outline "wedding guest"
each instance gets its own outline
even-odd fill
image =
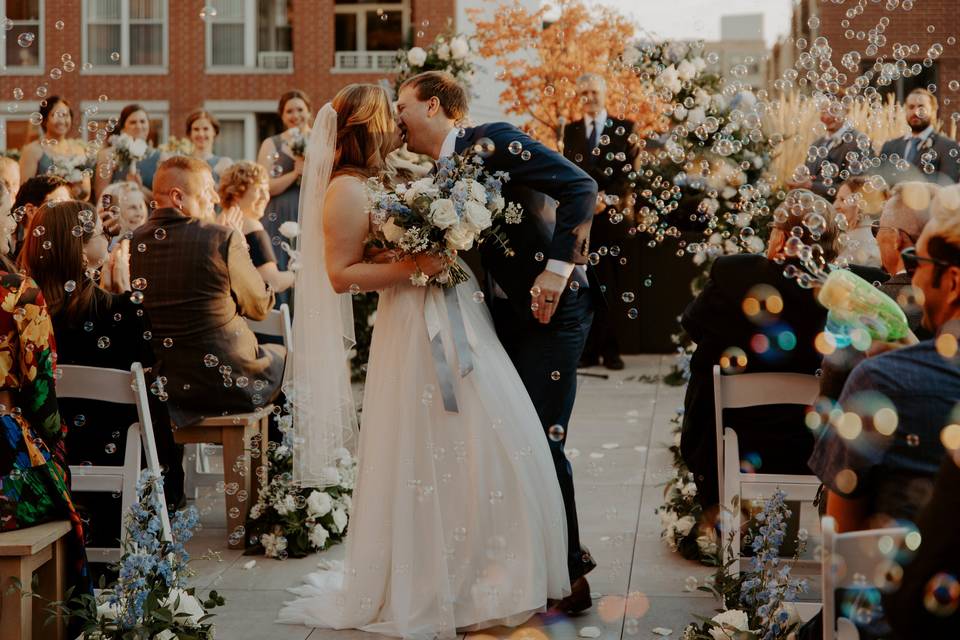
[[[827,513],[835,518],[840,532],[890,526],[898,519],[912,519],[931,496],[933,481],[944,452],[940,432],[955,421],[954,409],[960,400],[960,371],[956,364],[956,338],[960,331],[960,186],[943,189],[934,201],[930,221],[923,230],[916,246],[903,251],[904,264],[914,286],[922,292],[922,324],[938,338],[898,347],[865,360],[850,373],[838,402],[844,416],[822,427],[809,466],[828,488]]]
[[[902,578],[893,590],[884,593],[882,602],[887,621],[900,638],[939,638],[960,637],[960,613],[956,606],[957,597],[954,591],[960,574],[960,558],[956,543],[960,536],[960,492],[956,491],[960,483],[960,457],[955,449],[945,454],[936,478],[931,498],[917,516],[916,523],[922,542],[916,553],[903,567]]]
[[[815,339],[825,326],[826,310],[816,301],[814,289],[800,287],[797,281],[783,275],[787,265],[799,268],[795,250],[787,238],[798,237],[804,246],[818,246],[823,263],[834,261],[839,247],[835,210],[829,202],[806,190],[793,190],[775,214],[766,257],[753,254],[722,256],[715,261],[703,290],[684,312],[680,322],[697,346],[690,363],[690,379],[686,393],[681,442],[681,455],[695,477],[699,499],[706,509],[718,503],[716,443],[712,368],[718,363],[728,372],[793,372],[813,375],[820,367],[821,356],[815,346]],[[724,425],[738,432],[741,456],[750,458],[756,472],[808,474],[806,462],[813,445],[813,436],[804,423],[805,407],[776,405],[724,411]],[[825,227],[817,240],[804,224],[805,216],[816,213],[824,217]]]
[[[824,100],[819,109],[820,121],[825,127],[826,135],[817,138],[809,148],[805,164],[798,174],[787,185],[792,189],[800,188],[808,189],[821,196],[830,199],[839,198],[839,186],[850,178],[859,175],[863,170],[864,162],[873,157],[871,142],[867,136],[856,129],[848,119],[848,106],[840,100],[829,101]]]
[[[287,290],[294,285],[295,274],[293,270],[280,271],[277,265],[277,260],[269,237],[261,221],[270,198],[267,172],[261,165],[246,161],[240,161],[229,167],[221,178],[219,193],[221,206],[225,209],[236,207],[242,212],[243,220],[242,232],[248,246],[251,259],[266,284],[278,292]]]
[[[58,520],[69,520],[72,531],[67,538],[66,586],[72,586],[76,595],[93,593],[85,557],[83,524],[71,498],[64,441],[67,430],[60,417],[55,390],[55,341],[51,320],[41,291],[31,278],[18,273],[4,254],[0,259],[0,296],[4,301],[0,308],[0,381],[0,404],[7,408],[0,417],[0,531],[12,531]],[[0,248],[10,243],[11,235],[0,236]],[[71,627],[71,638],[80,632]],[[4,219],[8,212],[0,211]],[[5,231],[11,227],[0,226]]]
[[[925,88],[917,88],[909,93],[904,104],[905,119],[911,131],[904,136],[892,139],[884,143],[879,156],[883,159],[882,174],[890,185],[906,180],[923,180],[940,184],[956,184],[960,175],[960,146],[953,140],[937,131],[938,101],[935,95]]]
[[[88,167],[86,148],[79,140],[67,137],[72,133],[74,117],[72,108],[67,100],[59,96],[51,96],[44,101],[38,110],[42,118],[40,123],[41,137],[25,145],[21,151],[20,164],[21,183],[35,176],[53,173],[64,177],[68,167],[75,168],[76,182],[71,177],[71,187],[72,197],[83,201],[90,197],[91,183],[89,172],[84,173]]]
[[[145,312],[129,290],[113,293],[97,285],[92,273],[107,261],[107,240],[99,219],[86,203],[69,201],[40,209],[35,216],[19,259],[20,265],[39,285],[48,304],[57,345],[57,363],[129,370],[132,362],[140,362],[148,372],[155,358],[149,344],[150,329]],[[122,465],[128,425],[138,421],[137,409],[104,402],[66,399],[59,402],[61,415],[70,428],[66,441],[68,460],[75,465]],[[99,492],[75,494],[75,501],[85,520],[89,546],[116,547],[122,513],[120,495]],[[161,463],[169,469],[176,469],[173,440],[163,403],[151,403],[151,415]],[[183,485],[168,475],[165,484],[167,499],[175,503]],[[42,227],[45,232],[37,234],[31,231]],[[75,230],[78,226],[84,231],[77,237]]]
[[[622,219],[631,217],[635,199],[634,182],[629,179],[627,165],[634,166],[641,151],[641,137],[632,121],[609,117],[606,107],[606,80],[597,74],[585,74],[577,80],[577,94],[583,109],[583,118],[565,127],[563,137],[563,154],[597,181],[599,193],[591,233],[591,250],[601,247],[622,247],[630,241],[626,230],[630,225]],[[619,296],[629,288],[629,273],[612,253],[604,251],[595,271],[600,284],[607,289],[610,308],[597,309],[580,364],[585,367],[598,365],[601,358],[605,367],[612,370],[622,370],[624,366],[614,326],[609,318],[615,310],[627,315]]]
[[[0,181],[5,183],[9,192],[14,199],[21,183],[19,163],[14,159],[8,156],[4,156],[0,155]]]
[[[15,200],[12,213],[16,221],[20,223],[15,238],[13,250],[18,251],[23,239],[25,230],[37,209],[45,204],[60,202],[72,199],[69,184],[62,178],[51,175],[38,175],[27,180],[20,187]]]
[[[214,154],[213,149],[216,137],[220,134],[220,123],[213,115],[203,109],[192,112],[186,119],[186,134],[193,146],[193,156],[208,163],[210,167],[215,183],[219,184],[221,175],[232,162],[229,158]]]
[[[131,243],[139,249],[131,252],[131,277],[136,281],[143,280],[143,304],[151,318],[153,347],[158,359],[158,375],[165,377],[169,413],[176,427],[188,426],[205,417],[230,412],[250,412],[271,402],[279,392],[286,351],[278,345],[260,345],[243,318],[265,319],[273,304],[273,294],[254,267],[240,232],[214,223],[214,205],[219,201],[208,164],[194,158],[178,156],[161,162],[155,180],[155,198],[158,204],[145,224],[136,230]]]
[[[148,145],[143,159],[133,162],[121,162],[113,145],[105,147],[98,153],[94,181],[94,192],[99,197],[109,183],[121,181],[132,181],[140,185],[148,201],[152,199],[152,183],[160,157],[160,151],[149,146],[150,124],[149,117],[144,107],[138,104],[129,104],[122,109],[117,124],[116,134],[122,133],[137,141],[142,141]]]
[[[118,237],[123,237],[130,234],[145,223],[149,213],[144,194],[137,183],[125,181],[109,184],[101,195],[97,211],[102,221],[104,218],[113,219],[117,228]],[[114,238],[115,243],[118,238]]]
[[[883,202],[883,192],[874,188],[865,176],[854,176],[844,181],[837,190],[834,205],[838,212],[842,214],[846,221],[845,242],[839,257],[850,264],[879,268],[881,264],[879,247],[873,233],[871,223],[871,213],[879,210]]]
[[[267,170],[269,177],[270,201],[264,222],[265,229],[272,242],[280,238],[279,227],[285,222],[297,220],[298,214],[300,183],[304,161],[301,149],[310,132],[311,118],[311,103],[306,94],[298,90],[286,92],[280,99],[278,109],[285,131],[263,141],[256,161]],[[287,267],[288,257],[282,253],[276,256],[278,268],[284,271]],[[286,301],[286,295],[281,295],[277,301]]]

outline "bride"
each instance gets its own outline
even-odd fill
[[[307,575],[304,586],[290,590],[301,597],[283,607],[278,621],[335,629],[353,628],[404,638],[451,638],[463,631],[499,625],[519,626],[549,601],[569,595],[564,508],[544,433],[519,377],[496,336],[491,319],[473,278],[455,288],[473,362],[472,373],[452,376],[459,413],[445,411],[429,336],[438,332],[451,370],[459,369],[443,290],[409,283],[416,268],[431,276],[444,267],[441,257],[423,254],[401,260],[372,262],[363,245],[371,230],[365,180],[383,176],[385,155],[399,147],[400,138],[386,90],[374,85],[349,85],[319,112],[309,143],[301,199],[302,239],[294,333],[292,399],[295,430],[294,478],[306,486],[326,486],[337,448],[351,445],[357,429],[346,363],[353,336],[350,292],[378,291],[380,295],[362,406],[363,428],[359,433],[359,469],[343,566]]]

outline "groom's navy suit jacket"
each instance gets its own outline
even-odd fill
[[[494,151],[484,159],[485,170],[491,173],[501,171],[508,173],[510,178],[503,188],[502,194],[507,202],[517,202],[524,210],[521,224],[501,225],[514,255],[507,256],[500,245],[490,241],[481,245],[481,258],[484,269],[504,292],[520,318],[533,318],[530,309],[530,290],[537,276],[544,271],[548,260],[553,259],[580,265],[588,263],[590,229],[596,204],[597,184],[589,175],[561,155],[538,142],[508,123],[489,123],[467,129],[463,137],[457,139],[456,152],[461,153],[485,137],[494,143]],[[522,159],[526,154],[512,153],[510,145],[517,141],[530,154],[527,160]]]

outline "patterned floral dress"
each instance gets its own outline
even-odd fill
[[[0,406],[0,531],[20,529],[59,519],[71,520],[74,534],[69,537],[68,572],[76,594],[91,592],[84,551],[82,523],[71,500],[63,440],[67,430],[60,418],[54,389],[55,347],[52,324],[41,292],[32,279],[16,274],[0,272],[0,392],[13,406]]]

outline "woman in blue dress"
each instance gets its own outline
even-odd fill
[[[160,153],[156,148],[150,147],[149,143],[144,158],[136,162],[127,162],[119,163],[115,158],[115,152],[112,146],[105,147],[98,154],[94,182],[94,190],[98,198],[108,184],[121,181],[132,181],[138,183],[148,202],[152,199],[152,183],[160,158]],[[147,141],[150,133],[150,120],[145,108],[138,104],[131,104],[124,107],[120,114],[115,133],[124,133],[135,140]]]
[[[201,109],[193,112],[186,119],[186,134],[193,146],[192,156],[207,162],[211,169],[215,184],[219,185],[221,174],[233,163],[229,157],[216,155],[213,150],[215,141],[220,132],[220,123],[213,115]]]
[[[34,176],[53,173],[67,179],[71,184],[71,191],[74,198],[80,200],[87,200],[90,195],[91,183],[85,145],[79,140],[68,138],[73,126],[73,114],[71,106],[67,100],[59,96],[51,96],[39,107],[40,121],[40,138],[24,146],[21,151],[20,164],[21,184]]]

